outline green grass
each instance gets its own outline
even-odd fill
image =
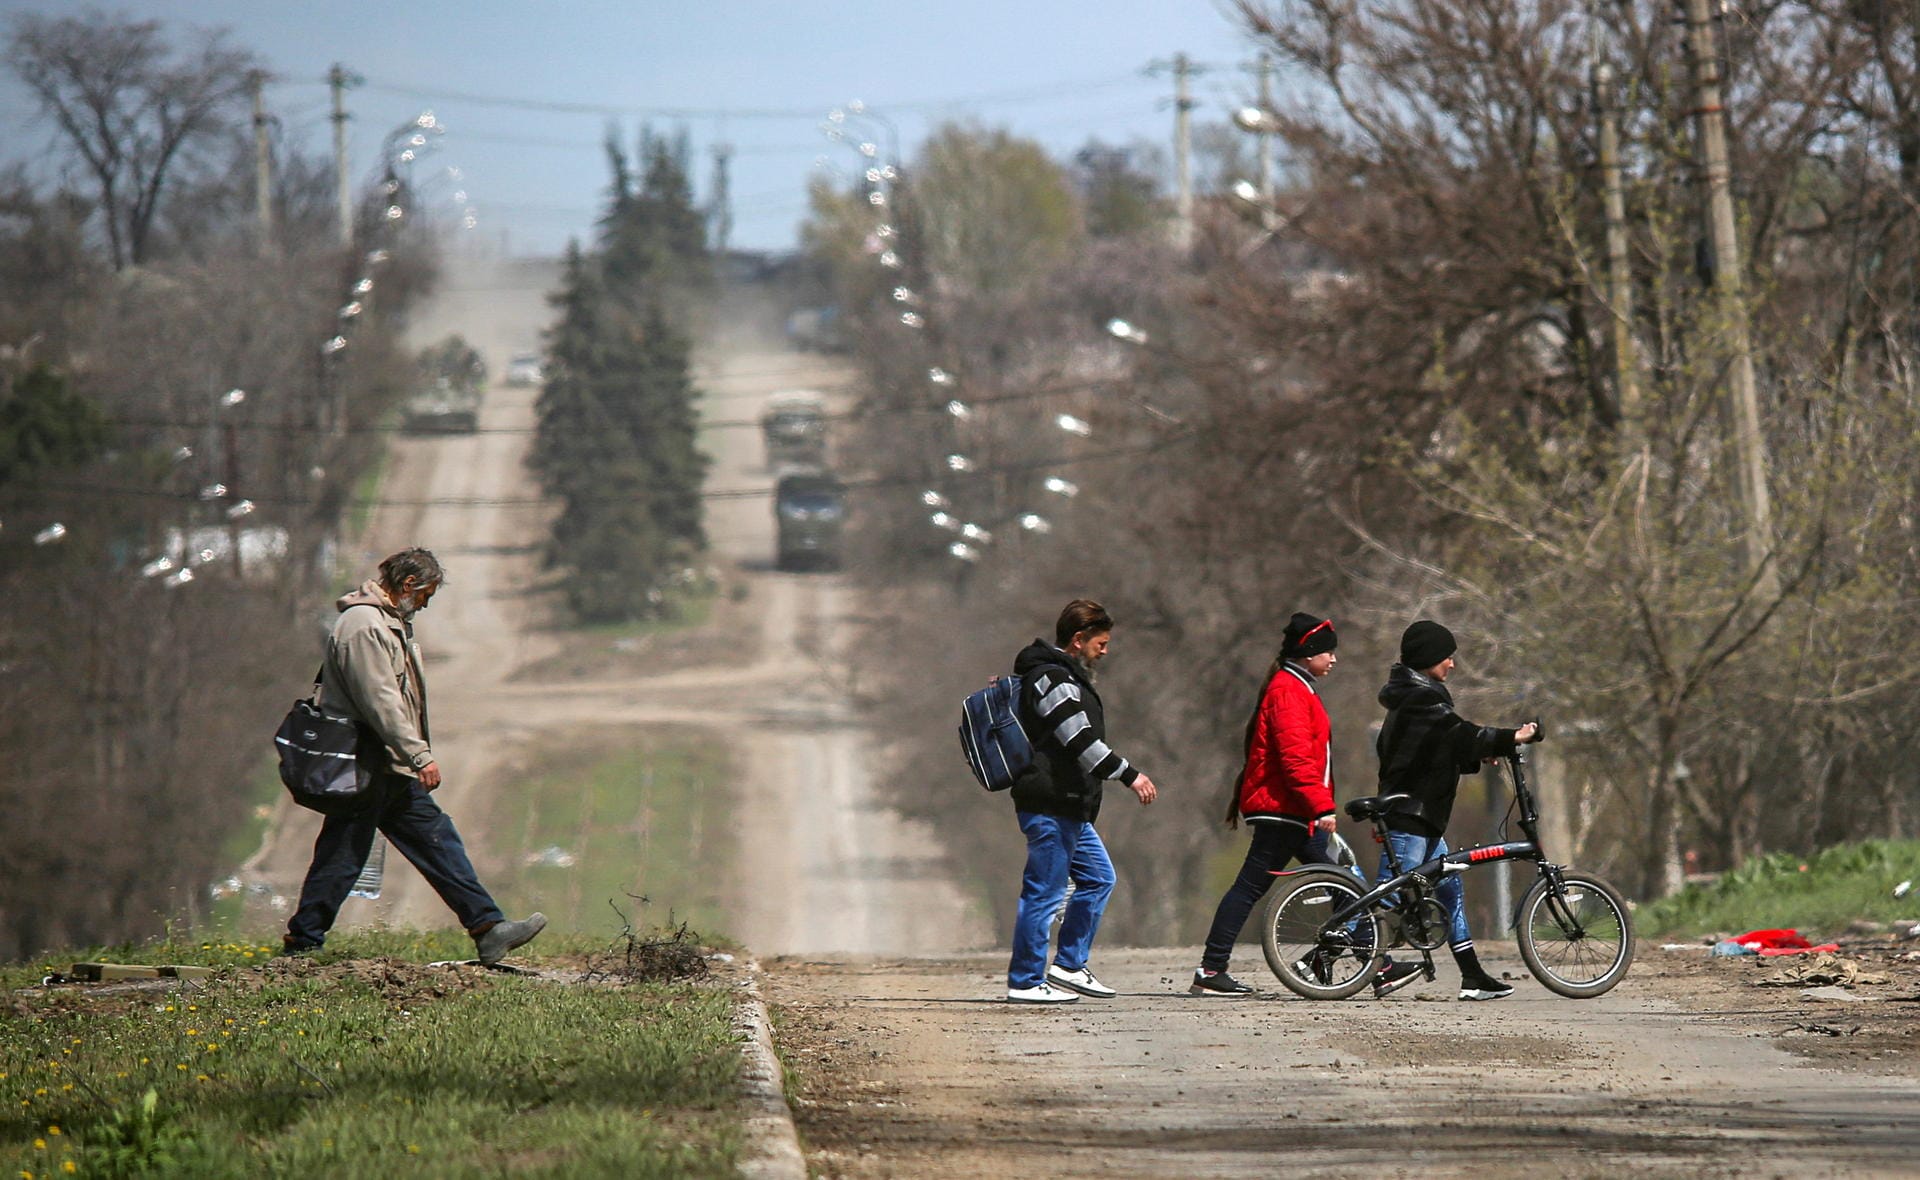
[[[609,641],[627,638],[638,639],[706,625],[710,621],[718,594],[713,586],[703,584],[690,586],[674,586],[667,591],[666,609],[660,618],[599,623],[583,623],[572,629],[578,633]]]
[[[343,536],[358,539],[364,535],[377,504],[392,454],[391,447],[383,443],[378,449],[377,454],[355,481],[351,493]],[[383,430],[375,436],[384,439],[399,421],[399,413],[395,409],[383,417],[380,424]]]
[[[1636,923],[1644,933],[1693,937],[1718,932],[1738,934],[1753,929],[1794,928],[1806,935],[1838,936],[1854,920],[1863,919],[1887,923],[1897,919],[1920,919],[1920,841],[1871,841],[1833,846],[1807,858],[1783,852],[1751,860],[1709,884],[1694,885],[1636,910]],[[1916,884],[1902,899],[1893,896],[1894,888],[1909,879]]]
[[[95,953],[122,961],[206,963],[224,968],[211,983],[188,990],[103,993],[57,989],[14,995],[0,1031],[0,1176],[308,1177],[325,1175],[647,1177],[731,1175],[739,1139],[733,1107],[738,1061],[726,989],[682,984],[588,985],[424,967],[428,960],[471,953],[463,935],[342,934],[314,961],[260,965],[271,948],[241,944],[148,945]],[[48,965],[0,972],[15,989]]]
[[[641,926],[684,920],[701,929],[720,929],[727,914],[723,889],[736,875],[729,869],[735,844],[731,804],[734,770],[728,755],[706,734],[648,728],[593,729],[524,751],[521,762],[531,770],[513,777],[513,788],[499,792],[486,827],[488,845],[508,866],[485,874],[488,886],[506,911],[544,910],[556,931],[612,936],[619,928],[614,905]],[[645,911],[629,894],[651,899]]]

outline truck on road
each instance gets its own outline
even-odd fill
[[[824,400],[818,393],[803,390],[774,394],[767,403],[760,420],[769,468],[787,465],[823,466],[827,463],[828,431]]]
[[[843,563],[843,533],[847,510],[844,484],[830,473],[822,470],[803,470],[784,473],[776,483],[774,501],[777,531],[776,566],[779,570],[820,569],[840,569]]]

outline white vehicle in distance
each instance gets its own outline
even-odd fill
[[[505,370],[506,383],[513,386],[530,386],[542,384],[543,378],[543,356],[538,352],[517,352],[510,357]]]

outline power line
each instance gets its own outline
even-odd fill
[[[967,397],[917,404],[882,406],[821,414],[823,421],[860,421],[903,415],[938,415],[951,413],[950,401],[957,400],[969,408],[1031,401],[1084,392],[1097,392],[1119,384],[1119,379],[1089,379],[1042,388],[980,397]],[[327,433],[330,428],[301,423],[286,424],[267,421],[234,421],[222,417],[219,425],[239,431],[255,431],[286,435]],[[116,416],[110,419],[115,425],[151,429],[177,429],[191,433],[206,431],[210,422],[158,417]],[[402,424],[361,424],[345,428],[345,433],[360,436],[416,433],[427,437],[444,432],[412,429]],[[699,430],[758,428],[763,424],[756,418],[698,420],[695,425]],[[538,433],[539,426],[517,427],[480,427],[460,434],[503,435],[524,435]],[[775,394],[753,393],[732,395],[706,395],[710,399],[770,398]]]
[[[715,119],[818,120],[837,103],[827,103],[803,107],[690,107],[611,104],[420,87],[363,78],[359,86],[370,91],[429,101],[460,102],[494,107],[610,117],[645,117],[689,119]],[[1140,70],[1072,82],[1059,82],[970,93],[946,97],[867,104],[871,109],[888,112],[936,113],[947,108],[1035,102],[1080,96],[1092,91],[1138,85],[1144,80]],[[274,81],[312,84],[325,79],[274,79]]]
[[[1078,455],[979,467],[968,473],[969,478],[991,475],[1021,474],[1087,464],[1108,459],[1157,453],[1193,439],[1197,432],[1188,430],[1148,442]],[[564,498],[557,495],[532,497],[421,497],[411,498],[349,497],[337,503],[354,507],[393,507],[528,508],[560,505]],[[201,504],[198,493],[100,485],[49,485],[11,490],[9,495],[16,498],[85,497],[109,499],[152,499]],[[923,474],[845,479],[841,486],[849,491],[922,486],[929,476]],[[696,497],[704,501],[736,501],[773,496],[776,489],[771,485],[741,488],[702,489]],[[308,508],[322,502],[309,497],[249,496],[249,502],[263,507]],[[602,498],[573,498],[574,503],[628,503],[631,497],[610,496]]]

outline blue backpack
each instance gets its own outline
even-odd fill
[[[963,703],[963,718],[958,730],[964,755],[975,778],[989,791],[1006,791],[1033,762],[1033,747],[1016,717],[1022,681],[1018,675],[997,677],[986,687],[967,696]]]

